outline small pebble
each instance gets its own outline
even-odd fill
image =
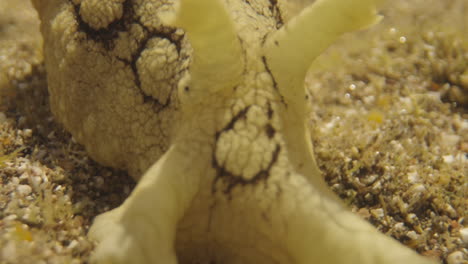
[[[462,240],[467,247],[468,245],[468,228],[462,228],[460,231],[460,235]]]
[[[371,210],[371,214],[378,219],[380,219],[384,217],[384,210],[381,208],[377,208],[379,209],[373,209]]]
[[[456,147],[456,146],[459,142],[461,138],[459,135],[444,133],[442,133],[441,136],[443,140],[440,142],[446,145],[445,146],[452,148]]]
[[[41,177],[37,176],[31,177],[31,181],[30,179],[32,185],[33,185],[34,188],[39,188],[39,184],[40,185],[42,181]]]
[[[32,135],[32,130],[30,129],[25,129],[23,132],[23,136],[26,138],[30,138]]]
[[[418,219],[417,216],[413,213],[411,213],[406,216],[406,221],[407,221],[412,224],[416,222],[415,221]]]
[[[17,168],[17,170],[19,173],[23,173],[26,172],[27,168],[28,170],[30,166],[26,162],[22,162]]]
[[[18,120],[18,125],[19,127],[24,126],[25,126],[26,122],[27,122],[27,118],[23,116],[21,116]]]
[[[369,219],[371,215],[370,214],[369,210],[366,208],[362,208],[358,210],[357,214],[364,218],[365,219]]]
[[[30,176],[28,172],[25,172],[21,174],[19,178],[20,180],[24,180],[29,178]]]
[[[67,249],[73,249],[79,245],[77,244],[79,244],[77,240],[72,240],[68,246],[67,245]]]
[[[18,185],[20,181],[21,180],[17,177],[12,177],[11,179],[11,183],[14,185]]]
[[[29,195],[32,191],[32,188],[28,185],[20,185],[17,187],[17,191],[22,195],[25,196]]]
[[[13,214],[12,214],[10,215],[9,215],[3,219],[4,221],[8,222],[16,220],[18,218],[17,215]]]
[[[2,123],[6,122],[7,119],[5,114],[2,112],[0,112],[0,123]]]
[[[447,260],[447,264],[462,264],[464,263],[464,259],[463,254],[461,251],[455,251],[448,255]]]
[[[51,131],[53,132],[50,132],[47,136],[48,139],[54,139],[55,137],[55,131]]]
[[[104,178],[100,176],[96,176],[98,177],[95,177],[95,183],[97,187],[102,187],[104,183]]]
[[[42,176],[44,174],[43,169],[42,169],[38,166],[33,166],[35,165],[31,166],[31,171],[33,175],[38,176]]]
[[[462,83],[463,87],[468,88],[468,70],[465,70],[463,74],[460,77],[461,85]]]
[[[407,174],[407,177],[409,182],[415,184],[413,183],[418,183],[420,180],[420,178],[417,171],[413,172],[411,172]]]
[[[410,239],[415,240],[417,240],[421,237],[414,231],[410,231],[406,234]]]
[[[427,190],[425,186],[423,185],[425,184],[417,183],[413,185],[410,188],[411,191],[415,194],[417,194],[425,192]]]
[[[455,209],[449,204],[446,204],[444,208],[445,210],[451,218],[455,218],[457,217],[457,213]]]
[[[397,231],[403,231],[405,230],[405,226],[404,223],[400,222],[396,223],[394,226],[394,230]]]
[[[454,159],[453,155],[446,155],[442,157],[445,163],[449,164],[453,163]]]

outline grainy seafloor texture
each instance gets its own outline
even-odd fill
[[[312,134],[317,160],[331,186],[353,210],[388,235],[423,254],[438,259],[443,263],[454,264],[468,263],[468,156],[468,0],[396,0],[384,6],[383,13],[386,17],[383,23],[368,31],[346,36],[315,63],[307,82],[313,104],[311,119]],[[85,263],[94,245],[84,236],[94,216],[121,203],[135,185],[125,173],[102,167],[88,158],[82,148],[55,122],[49,110],[37,17],[28,0],[0,0],[0,263]]]

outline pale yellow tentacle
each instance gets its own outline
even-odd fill
[[[264,53],[269,67],[276,80],[279,90],[285,101],[287,107],[281,112],[285,136],[288,146],[290,159],[297,171],[306,176],[321,190],[326,193],[330,192],[321,178],[318,168],[315,164],[307,121],[308,114],[306,93],[304,87],[304,79],[309,66],[316,57],[342,34],[348,31],[360,29],[378,22],[380,18],[376,13],[376,4],[379,0],[320,0],[305,9],[296,17],[291,20],[282,28],[273,34],[266,40]]]
[[[292,90],[291,84],[295,84],[299,85],[303,83],[305,75],[312,61],[321,53],[343,33],[364,28],[374,24],[379,21],[381,17],[376,14],[376,0],[320,0],[307,8],[283,27],[268,38],[265,52],[272,71],[277,77],[277,81],[284,96],[293,99],[297,99],[295,95],[304,94]],[[303,90],[301,85],[293,89]],[[302,95],[298,100],[302,100]]]
[[[192,83],[197,86],[193,89],[203,89],[204,92],[212,92],[207,90],[219,91],[224,88],[236,85],[241,79],[243,69],[242,50],[238,37],[231,19],[225,7],[221,1],[215,0],[190,0],[186,1],[181,1],[175,18],[170,24],[184,29],[187,33],[193,49],[193,62],[191,68],[191,75]]]

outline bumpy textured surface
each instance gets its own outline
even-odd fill
[[[85,145],[87,150],[93,158],[106,165],[128,170],[136,178],[155,161],[168,147],[171,129],[174,122],[178,106],[177,94],[175,88],[182,73],[187,70],[189,51],[182,31],[175,28],[161,25],[159,14],[173,9],[172,1],[135,1],[59,0],[45,1],[39,0],[34,2],[43,20],[41,30],[46,39],[44,44],[50,96],[53,113],[73,135],[77,141]]]
[[[361,28],[376,21],[374,0],[352,2],[337,0],[319,1],[285,24],[277,1],[199,0],[181,1],[177,16],[160,9],[158,14],[173,18],[172,25],[186,29],[193,53],[191,66],[181,53],[189,50],[182,36],[175,61],[181,60],[174,69],[179,75],[170,75],[171,91],[180,101],[177,130],[172,134],[169,127],[163,125],[150,135],[172,135],[170,148],[143,177],[134,191],[122,206],[98,217],[89,234],[100,242],[92,260],[100,263],[225,263],[430,263],[374,229],[370,225],[344,208],[326,187],[313,158],[306,117],[308,107],[303,82],[309,62],[343,32]],[[83,73],[64,64],[63,57],[46,54],[46,63],[57,68],[77,77],[76,83],[88,83],[92,95],[78,94],[81,103],[75,105],[76,116],[85,115],[84,119],[73,120],[78,140],[87,138],[80,133],[100,139],[97,132],[102,126],[110,130],[105,141],[91,142],[90,150],[99,160],[99,153],[116,164],[135,161],[145,164],[145,156],[139,152],[133,158],[131,149],[118,153],[122,135],[130,136],[129,140],[138,147],[140,131],[130,134],[118,134],[119,129],[142,129],[141,120],[126,119],[128,115],[146,116],[137,110],[146,99],[145,79],[140,74],[146,66],[150,77],[171,68],[169,63],[163,67],[158,62],[160,57],[171,57],[171,49],[166,47],[163,54],[145,48],[136,61],[126,59],[133,58],[132,52],[107,59],[101,57],[98,47],[107,51],[105,58],[120,47],[112,31],[98,32],[103,28],[121,27],[128,10],[132,22],[140,7],[147,12],[153,6],[149,3],[126,1],[122,3],[117,1],[103,8],[103,2],[35,2],[43,18],[43,32],[50,47],[56,42],[65,45],[61,55],[90,63]],[[177,43],[178,29],[160,24],[157,30],[171,29],[170,36],[164,35],[162,42]],[[73,116],[65,100],[56,101],[57,115]],[[172,107],[172,99],[159,104],[154,101],[164,89],[159,87],[150,103],[153,107],[165,105]],[[48,77],[50,82],[61,82],[64,89],[70,80],[62,76]],[[97,99],[96,88],[108,91],[106,103]],[[116,122],[107,127],[97,118],[107,108],[114,110],[102,115],[102,120]],[[87,109],[79,106],[92,99],[96,109]],[[138,21],[130,25],[145,31],[147,26]],[[131,82],[136,91],[125,89],[126,82]],[[170,122],[160,108],[160,120]],[[151,12],[151,21],[160,21],[160,17]],[[79,75],[94,76],[93,83],[89,80]],[[90,9],[101,15],[94,19]],[[81,45],[84,38],[93,45]],[[124,162],[108,153],[117,153]],[[168,3],[160,6],[170,8]]]

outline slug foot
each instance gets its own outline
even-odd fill
[[[91,258],[91,263],[114,264],[137,263],[154,263],[153,260],[158,259],[158,263],[177,264],[176,255],[169,249],[167,245],[172,245],[171,241],[163,241],[159,236],[154,236],[155,232],[154,228],[146,218],[142,215],[131,217],[132,225],[125,225],[122,216],[124,208],[120,207],[98,216],[89,232],[90,237],[99,242],[94,253]],[[162,246],[154,246],[158,244]]]

